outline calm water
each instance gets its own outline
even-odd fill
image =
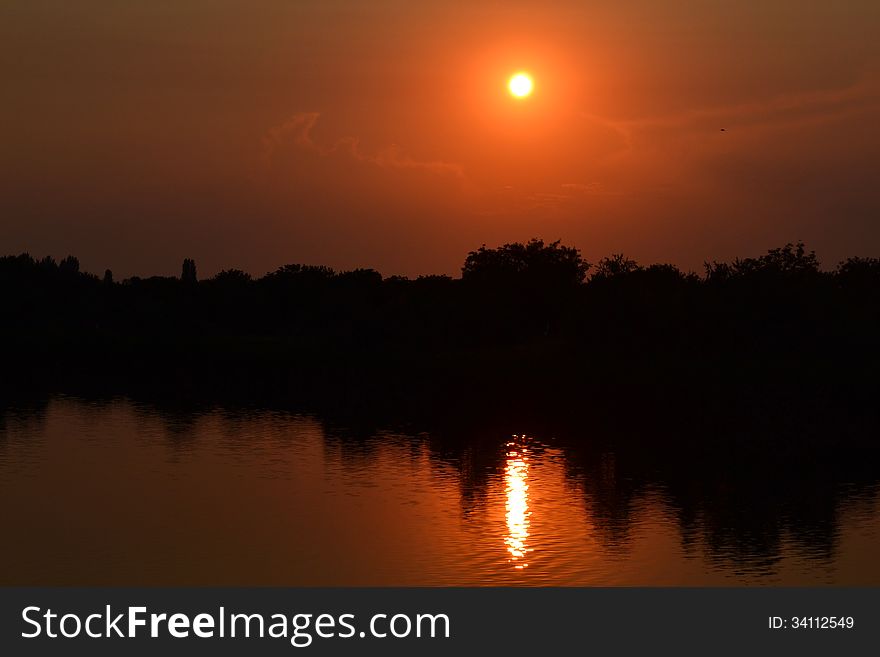
[[[669,476],[626,465],[613,453],[577,457],[548,437],[487,436],[479,449],[438,444],[430,435],[359,434],[328,428],[317,418],[271,411],[172,413],[124,400],[98,403],[58,397],[41,406],[9,409],[0,414],[0,511],[5,531],[0,546],[0,584],[557,585],[880,584],[880,515],[875,481],[784,480],[778,487],[744,492],[741,479],[719,475],[693,481],[687,473]]]

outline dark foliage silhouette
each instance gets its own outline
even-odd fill
[[[578,250],[573,248],[564,246],[558,241],[545,245],[542,240],[534,239],[526,244],[512,243],[490,250],[484,245],[477,250],[468,254],[462,269],[462,280],[469,283],[479,283],[492,286],[524,286],[537,288],[546,291],[575,286],[582,283],[591,265],[582,259]]]
[[[195,260],[187,258],[183,262],[182,266],[181,279],[183,283],[191,285],[197,283],[197,274]]]
[[[610,257],[600,260],[592,277],[592,281],[601,281],[626,276],[642,269],[634,260],[628,259],[622,254],[615,254]]]
[[[186,259],[180,277],[133,277],[119,282],[80,271],[76,258],[37,260],[27,254],[0,258],[0,342],[7,373],[6,386],[60,387],[92,384],[113,388],[160,386],[185,396],[223,390],[232,396],[282,394],[352,406],[395,404],[437,412],[451,405],[508,408],[546,407],[561,414],[587,404],[624,425],[631,408],[655,418],[687,416],[694,425],[725,426],[731,436],[738,427],[784,425],[794,413],[827,425],[829,417],[840,419],[833,441],[867,440],[864,428],[877,420],[875,372],[880,364],[880,260],[852,257],[828,272],[802,243],[788,244],[757,257],[708,263],[702,277],[667,264],[641,265],[619,253],[590,267],[577,250],[557,242],[534,241],[479,249],[467,255],[460,279],[438,276],[384,278],[373,269],[338,272],[326,267],[291,264],[256,279],[237,269],[198,281],[194,261]],[[797,440],[820,442],[825,438],[805,432]]]

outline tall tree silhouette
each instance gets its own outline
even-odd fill
[[[194,260],[189,258],[183,260],[181,277],[181,281],[186,284],[195,284],[197,281],[197,275],[196,264]]]

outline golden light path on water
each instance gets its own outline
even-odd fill
[[[360,433],[328,428],[320,418],[267,409],[176,409],[123,399],[86,400],[61,396],[4,409],[0,399],[0,515],[6,527],[20,528],[14,540],[0,540],[0,586],[408,586],[853,586],[880,585],[880,500],[875,492],[876,479],[786,479],[768,484],[772,494],[786,492],[776,486],[823,485],[815,493],[829,504],[815,505],[796,491],[778,500],[792,517],[779,519],[775,513],[740,519],[732,478],[715,493],[687,472],[668,482],[683,498],[673,498],[653,480],[635,481],[615,455],[581,452],[533,437],[489,434],[479,454],[463,452],[451,459],[425,436],[378,432],[365,443]],[[681,514],[695,525],[683,533]],[[223,523],[205,508],[222,509]],[[833,501],[843,486],[853,492]],[[689,511],[707,515],[695,521]],[[757,523],[765,533],[752,535]],[[795,536],[795,523],[806,527]]]
[[[528,482],[529,470],[529,451],[525,442],[527,437],[523,436],[513,436],[514,440],[507,443],[505,475],[506,509],[507,532],[505,538],[505,543],[510,556],[508,560],[519,570],[528,567],[527,555],[531,550],[527,544],[529,533],[531,512],[529,508]]]

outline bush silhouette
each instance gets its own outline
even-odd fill
[[[531,287],[549,290],[576,286],[582,283],[590,267],[589,263],[582,259],[577,248],[562,246],[559,240],[546,245],[542,240],[532,239],[527,244],[513,243],[490,249],[484,245],[468,254],[462,269],[463,282],[497,286]]]

